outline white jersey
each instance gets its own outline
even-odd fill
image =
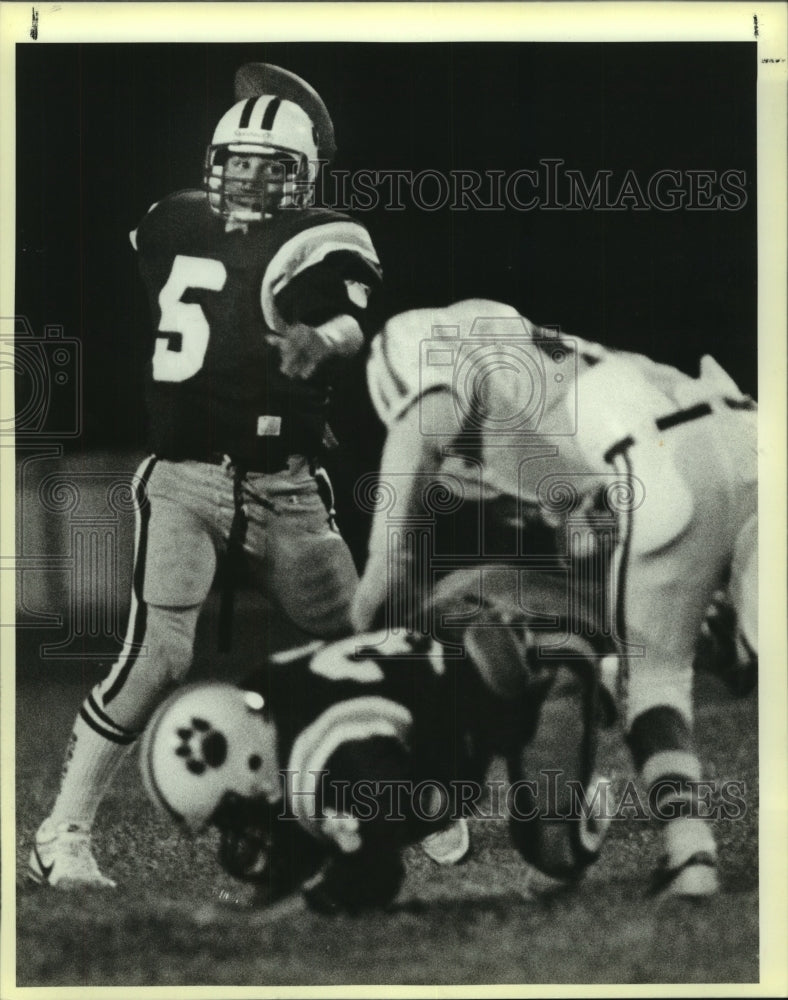
[[[577,338],[539,329],[508,306],[472,299],[441,310],[408,312],[391,319],[374,343],[369,364],[370,392],[380,415],[402,447],[386,451],[381,481],[417,467],[415,452],[440,462],[435,474],[448,489],[483,504],[478,544],[503,541],[493,553],[530,555],[538,514],[546,524],[567,528],[565,542],[583,558],[571,564],[564,610],[595,601],[601,628],[627,654],[626,725],[654,707],[671,707],[689,722],[692,718],[693,662],[698,631],[713,593],[730,578],[729,592],[748,643],[757,646],[757,407],[710,356],[702,358],[697,379],[637,354],[610,350]],[[388,511],[383,508],[376,514],[370,558],[378,579],[388,571]],[[607,601],[597,586],[608,586],[606,563],[594,546],[598,526],[611,523],[606,514],[615,514],[616,540]],[[464,559],[469,521],[458,504],[452,513]],[[695,757],[658,753],[659,765],[693,769]],[[511,531],[521,520],[522,548],[510,546]],[[440,449],[423,448],[426,434],[436,435]],[[429,579],[430,565],[411,574],[411,580]],[[375,587],[366,574],[359,591]]]
[[[466,494],[492,496],[499,494],[534,500],[568,471],[585,493],[610,474],[610,451],[629,438],[640,444],[649,444],[649,461],[641,466],[647,478],[674,479],[666,454],[652,447],[658,443],[662,422],[676,413],[718,399],[742,397],[732,379],[708,356],[701,363],[701,376],[697,380],[639,354],[610,350],[594,343],[536,326],[508,305],[473,298],[441,309],[412,310],[391,318],[373,341],[367,371],[371,398],[382,421],[390,428],[418,404],[422,434],[440,433],[454,442],[442,470],[459,478]],[[450,392],[454,402],[454,426],[436,429],[429,419],[431,395],[437,392]],[[671,483],[677,498],[684,492],[679,482]]]

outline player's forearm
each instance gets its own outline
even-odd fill
[[[299,322],[292,324],[285,334],[269,334],[266,339],[270,345],[278,347],[281,357],[280,370],[289,377],[303,379],[309,378],[320,368],[333,361],[351,357],[358,352],[363,343],[363,335],[357,320],[346,314],[342,314],[316,327]]]
[[[415,407],[390,430],[383,453],[379,480],[380,506],[374,517],[370,534],[367,565],[357,591],[352,617],[354,627],[359,631],[373,627],[380,610],[384,605],[390,588],[396,588],[413,575],[408,570],[413,556],[404,544],[392,549],[390,527],[394,517],[399,527],[398,538],[404,538],[408,524],[428,512],[424,501],[425,487],[433,480],[441,465],[441,449],[438,439],[413,433],[412,425],[419,418]]]

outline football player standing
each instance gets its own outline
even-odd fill
[[[528,559],[545,557],[545,528],[565,527],[565,552],[572,568],[560,603],[540,608],[546,616],[567,616],[568,633],[590,622],[620,659],[627,743],[663,832],[663,854],[654,879],[655,892],[700,898],[718,891],[716,841],[696,796],[702,768],[693,741],[693,658],[704,612],[727,577],[743,646],[757,653],[757,497],[756,406],[710,356],[702,358],[698,379],[639,355],[615,351],[536,327],[507,305],[471,299],[443,309],[411,311],[392,318],[373,342],[368,368],[370,393],[388,432],[380,476],[380,503],[370,536],[369,559],[354,603],[353,620],[358,631],[385,625],[429,631],[432,627],[407,611],[431,606],[424,595],[453,549],[457,557],[488,563],[491,557],[528,568]],[[597,527],[608,513],[616,516],[609,554]],[[533,592],[512,593],[512,603],[531,608]]]
[[[310,206],[319,162],[333,153],[333,126],[322,102],[305,83],[300,104],[297,77],[284,96],[273,90],[247,94],[220,119],[206,152],[203,189],[176,192],[154,205],[131,235],[153,316],[152,359],[147,375],[147,406],[151,453],[137,473],[137,521],[130,618],[125,643],[108,676],[93,689],[81,707],[70,739],[59,793],[51,811],[38,830],[28,864],[34,881],[62,888],[115,886],[99,869],[91,850],[91,830],[96,810],[122,758],[164,696],[183,679],[191,664],[196,625],[222,552],[230,563],[245,559],[254,582],[283,617],[304,633],[323,637],[346,634],[357,575],[349,549],[336,528],[327,478],[320,465],[332,371],[360,350],[368,296],[380,282],[380,264],[366,229],[346,216]]]

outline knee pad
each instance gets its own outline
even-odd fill
[[[200,607],[182,608],[167,608],[148,606],[146,610],[145,631],[138,645],[127,644],[105,680],[100,683],[97,692],[103,708],[118,725],[135,729],[144,727],[150,714],[167,692],[183,680],[191,664],[195,630]]]
[[[146,632],[146,641],[148,648],[149,668],[153,677],[156,677],[163,688],[167,688],[182,682],[191,666],[196,625],[199,609],[189,608],[169,608],[150,606],[148,610],[148,622]]]

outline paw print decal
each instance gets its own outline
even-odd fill
[[[208,721],[199,717],[191,717],[191,727],[179,727],[177,732],[180,742],[175,751],[177,756],[184,758],[187,769],[194,775],[203,775],[208,768],[219,768],[225,763],[228,749],[227,740],[223,733],[214,729]]]

